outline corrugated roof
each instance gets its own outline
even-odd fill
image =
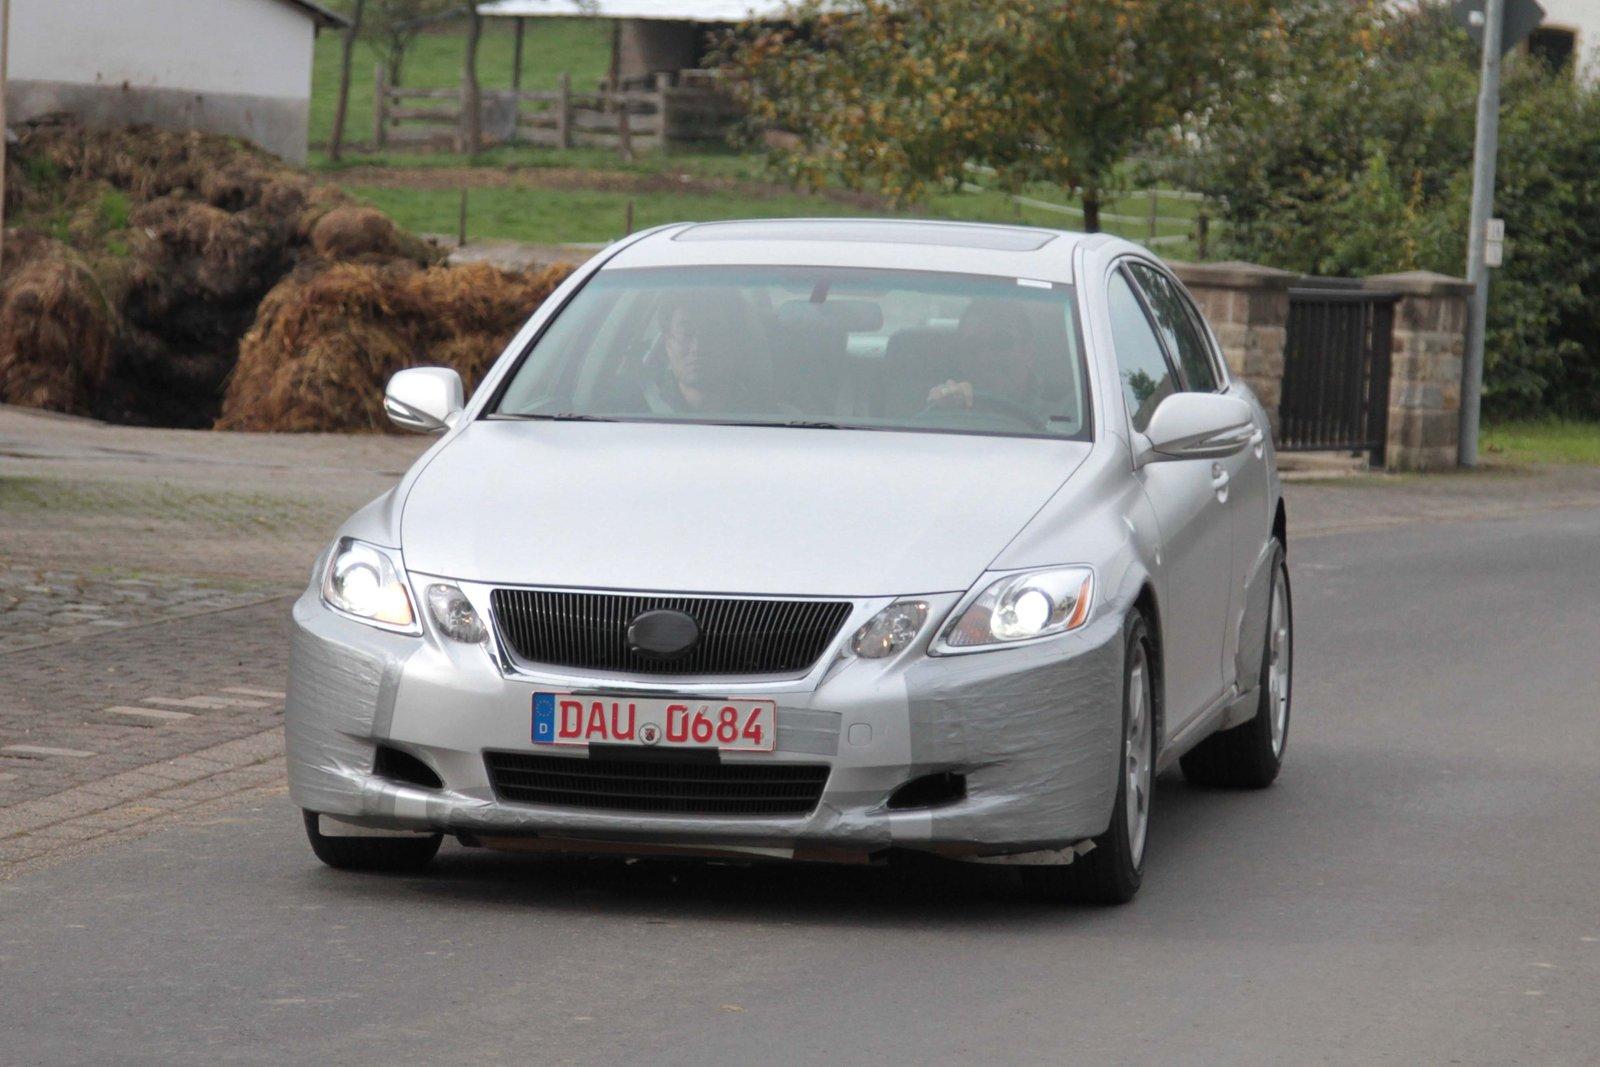
[[[779,0],[588,0],[493,0],[478,5],[477,10],[482,16],[503,17],[567,17],[584,15],[605,18],[648,19],[701,22],[739,22],[748,19],[771,19],[784,17],[787,5]]]

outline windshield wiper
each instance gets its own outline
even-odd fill
[[[616,422],[617,418],[592,414],[567,412],[550,414],[528,413],[497,413],[498,417],[524,420],[567,421]]]
[[[794,428],[835,430],[854,429],[873,429],[877,427],[846,425],[834,421],[803,419],[773,419],[769,420],[728,421],[717,420],[716,425],[759,427]]]

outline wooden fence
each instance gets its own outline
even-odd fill
[[[736,104],[717,86],[695,76],[700,72],[682,72],[681,76],[659,73],[649,88],[573,92],[570,75],[562,73],[555,90],[481,90],[480,96],[481,147],[515,143],[563,148],[596,147],[612,149],[627,157],[637,150],[724,140],[740,116]],[[469,150],[464,93],[456,89],[414,89],[388,85],[382,63],[375,70],[374,146],[380,151],[392,146]]]

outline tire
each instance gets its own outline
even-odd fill
[[[438,834],[408,838],[356,837],[329,837],[319,833],[318,813],[303,811],[304,823],[308,839],[317,858],[330,867],[343,870],[401,872],[422,870],[432,861],[442,844],[442,835]]]
[[[1292,691],[1293,635],[1292,605],[1285,553],[1281,542],[1273,541],[1272,584],[1269,594],[1268,626],[1264,639],[1259,680],[1260,698],[1255,716],[1239,726],[1213,734],[1180,759],[1180,765],[1188,782],[1204,787],[1259,789],[1270,786],[1280,773],[1289,730]]]
[[[1135,612],[1125,626],[1124,685],[1122,703],[1122,743],[1118,769],[1118,786],[1110,824],[1104,833],[1093,839],[1093,849],[1066,866],[1022,868],[1020,872],[1026,886],[1049,900],[1108,905],[1129,903],[1137,893],[1142,881],[1154,782],[1155,732],[1155,651],[1145,620]]]

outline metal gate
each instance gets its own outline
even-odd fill
[[[1383,465],[1387,426],[1393,321],[1398,294],[1342,287],[1332,280],[1320,285],[1291,288],[1277,448],[1284,451],[1368,451],[1375,466]]]

